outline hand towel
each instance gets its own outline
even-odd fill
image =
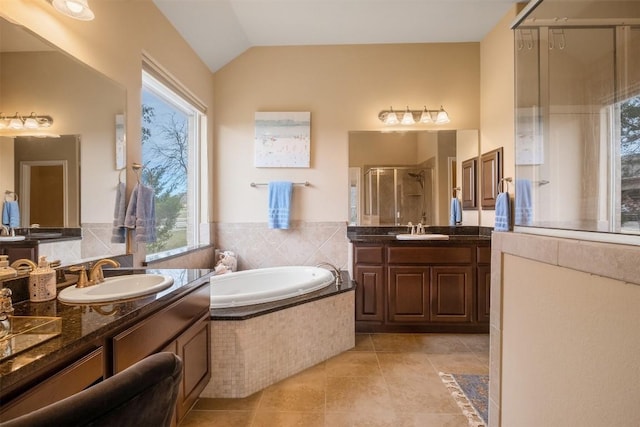
[[[157,241],[156,230],[155,205],[155,196],[153,188],[141,184],[138,189],[136,217],[135,236],[136,242],[151,243]]]
[[[509,231],[510,219],[509,192],[503,192],[498,194],[496,201],[495,208],[495,222],[494,231]]]
[[[528,226],[532,224],[533,211],[532,204],[531,181],[527,179],[517,179],[515,185],[515,212],[514,217],[516,225]]]
[[[113,226],[111,240],[112,243],[125,243],[125,236],[126,232],[125,227],[125,210],[126,206],[125,193],[125,185],[123,182],[119,182],[116,188],[116,196],[114,214]]]
[[[15,228],[19,227],[20,223],[20,217],[19,206],[17,201],[4,201],[3,205],[2,216],[2,224],[8,227]]]
[[[136,184],[133,189],[130,197],[128,205],[126,209],[124,225],[126,228],[135,229],[136,223],[137,203],[138,195],[140,184]]]
[[[449,226],[453,226],[462,222],[462,211],[460,202],[458,198],[454,197],[451,201],[450,216]]]
[[[292,182],[284,181],[274,181],[269,183],[268,188],[268,226],[272,229],[289,229],[290,210],[292,191],[293,186]]]

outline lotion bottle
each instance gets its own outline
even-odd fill
[[[50,268],[48,261],[46,260],[46,256],[41,256],[38,263],[38,267],[30,273],[29,284],[29,297],[31,302],[39,302],[48,301],[56,298],[56,274],[54,269]]]
[[[17,271],[9,266],[8,257],[8,255],[0,255],[0,279],[11,278],[16,277],[17,275]]]

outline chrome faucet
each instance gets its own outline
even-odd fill
[[[0,236],[11,236],[11,237],[15,236],[15,232],[14,228],[6,226],[7,225],[1,225]]]
[[[329,267],[329,269],[333,271],[332,272],[335,278],[335,282],[336,286],[340,286],[343,282],[340,271],[337,267],[330,263],[326,262],[321,262],[316,265],[316,267]]]
[[[92,266],[89,271],[89,285],[96,284],[104,282],[104,277],[103,273],[102,266],[108,264],[116,268],[120,267],[120,265],[117,261],[107,258],[96,261]]]

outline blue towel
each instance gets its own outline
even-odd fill
[[[450,216],[449,226],[453,226],[462,222],[462,211],[460,202],[458,198],[454,197],[451,201]]]
[[[17,201],[5,201],[3,205],[2,216],[2,224],[9,227],[14,228],[19,227],[20,223],[20,217],[19,206]]]
[[[531,181],[527,179],[517,179],[515,185],[515,225],[531,226],[533,215]]]
[[[116,196],[114,214],[113,226],[111,240],[112,243],[125,243],[125,236],[126,232],[125,225],[125,209],[126,205],[125,196],[125,185],[123,182],[119,182],[116,188]]]
[[[289,229],[290,210],[292,191],[293,186],[292,182],[284,181],[274,181],[269,183],[268,188],[268,227],[272,229]]]
[[[141,184],[136,184],[132,192],[128,206],[126,211],[124,223],[125,227],[135,229],[135,241],[145,243],[154,243],[157,239],[155,225],[155,195],[153,189]]]
[[[498,194],[496,201],[495,208],[495,222],[494,231],[509,231],[510,223],[510,209],[509,192],[503,192]]]

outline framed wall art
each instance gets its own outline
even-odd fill
[[[254,166],[259,167],[280,167],[305,168],[310,166],[310,112],[255,112],[255,155]]]

